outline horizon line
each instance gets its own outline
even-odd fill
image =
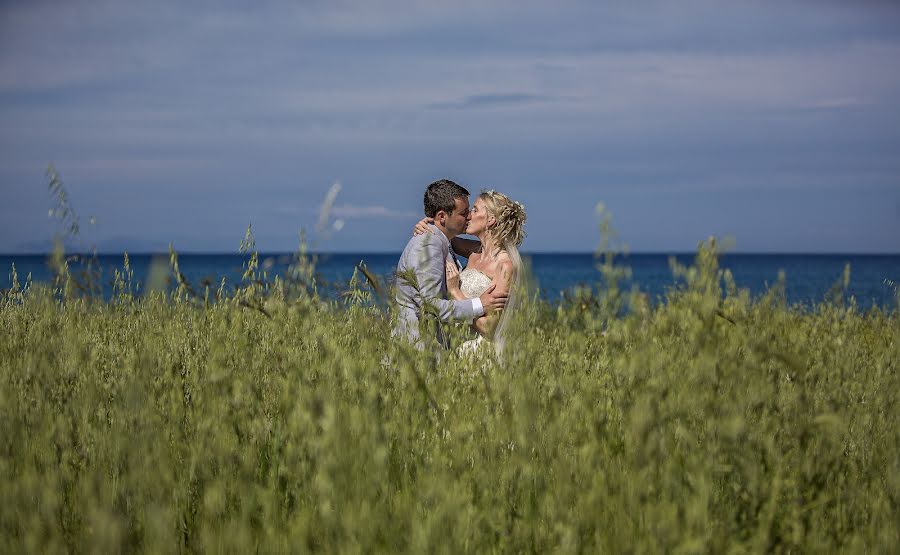
[[[718,253],[722,255],[765,255],[840,256],[900,256],[900,252],[873,251],[756,251],[729,250]],[[122,250],[118,251],[99,251],[95,253],[80,251],[65,252],[67,256],[75,255],[122,256],[126,253],[130,256],[169,256],[169,250],[149,251],[135,251]],[[402,251],[334,250],[332,251],[309,251],[307,255],[400,255]],[[630,250],[626,252],[616,251],[616,256],[645,255],[695,255],[698,250]],[[598,251],[583,250],[575,251],[552,250],[521,251],[522,256],[537,255],[599,255],[604,253]],[[244,254],[237,250],[174,250],[177,255],[197,255],[206,256],[239,255]],[[51,256],[53,252],[0,252],[0,257],[29,256]],[[292,255],[298,251],[292,250],[278,251],[258,250],[258,255]]]

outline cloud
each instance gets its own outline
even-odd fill
[[[346,220],[363,219],[398,219],[407,220],[421,218],[421,215],[408,210],[399,210],[380,205],[375,205],[342,203],[332,205],[326,214],[329,219],[342,219]],[[279,214],[293,216],[316,213],[322,216],[321,208],[317,211],[310,206],[301,207],[289,204],[279,204],[274,211]],[[320,224],[321,228],[325,224]]]
[[[336,204],[332,209],[331,214],[336,217],[346,219],[396,219],[411,220],[421,216],[409,211],[397,210],[379,205]]]
[[[830,98],[811,103],[807,108],[814,110],[840,110],[861,107],[870,105],[872,103],[860,97],[841,97],[837,98]]]
[[[877,106],[876,101],[860,96],[835,96],[829,97],[802,99],[786,102],[782,105],[778,105],[762,111],[774,115],[795,115],[839,113],[853,111],[859,111]]]
[[[526,105],[554,100],[546,95],[523,93],[494,93],[492,94],[484,94],[470,95],[458,100],[432,103],[426,107],[437,110],[458,110],[488,108],[500,108]]]

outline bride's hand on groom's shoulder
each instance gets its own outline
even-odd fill
[[[434,232],[428,225],[434,222],[433,218],[426,217],[415,224],[413,231],[413,236],[417,236],[426,233]]]

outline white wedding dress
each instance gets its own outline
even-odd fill
[[[478,270],[467,267],[459,274],[460,282],[460,291],[468,298],[473,298],[480,297],[491,284],[493,280],[485,274]],[[476,338],[471,340],[466,341],[458,348],[459,355],[475,354],[486,340],[482,335],[478,334]]]

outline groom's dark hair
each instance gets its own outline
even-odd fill
[[[452,214],[455,207],[455,199],[468,197],[471,194],[464,188],[451,180],[445,179],[441,179],[430,184],[426,189],[424,196],[424,209],[426,217],[434,218],[439,211],[444,210],[448,215]]]

